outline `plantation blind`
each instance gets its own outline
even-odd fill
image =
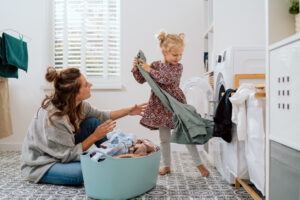
[[[54,61],[55,67],[59,70],[68,67],[75,67],[80,68],[81,72],[86,76],[89,81],[95,84],[100,83],[107,84],[120,83],[120,4],[119,0],[54,0],[54,23]]]

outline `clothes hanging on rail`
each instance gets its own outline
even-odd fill
[[[229,100],[230,95],[234,92],[236,91],[232,89],[227,89],[221,99],[217,107],[214,117],[214,121],[215,123],[213,131],[213,136],[216,137],[220,137],[225,141],[229,143],[232,139],[232,132],[231,134],[232,127],[232,123],[231,119],[232,113],[232,105],[230,101]]]
[[[8,78],[18,78],[18,68],[14,66],[8,64],[4,62],[5,47],[3,46],[2,37],[0,37],[0,76]]]
[[[247,100],[247,139],[245,142],[245,150],[250,180],[263,195],[265,194],[265,183],[266,179],[265,168],[266,161],[265,160],[265,151],[266,153],[265,140],[265,100],[261,99],[255,98],[255,92],[252,92],[249,96]]]
[[[18,68],[27,72],[28,66],[28,56],[27,43],[21,40],[9,35],[10,34],[3,33],[1,38],[0,36],[0,76],[8,78],[18,78]]]
[[[28,64],[28,57],[27,44],[22,40],[16,38],[4,32],[0,38],[0,138],[2,138],[11,135],[13,132],[12,127],[12,123],[10,109],[9,93],[8,80],[7,78],[18,78],[18,69],[21,69],[27,72]]]
[[[12,124],[10,110],[9,96],[8,79],[6,78],[0,77],[0,138],[3,138],[13,134]]]
[[[237,126],[237,132],[238,140],[241,141],[246,140],[247,136],[247,119],[246,114],[247,116],[246,107],[246,102],[250,94],[255,92],[255,88],[253,83],[244,83],[239,86],[239,87],[234,95],[232,95],[229,99],[232,104],[232,122],[236,124]]]
[[[171,140],[172,143],[187,144],[203,144],[207,142],[212,136],[213,126],[214,126],[212,121],[202,118],[200,114],[196,112],[196,109],[192,106],[187,104],[183,104],[178,101],[168,93],[159,87],[159,86],[141,66],[139,60],[141,59],[146,62],[146,59],[142,51],[140,50],[137,55],[138,59],[138,63],[137,65],[139,70],[147,81],[150,86],[152,90],[155,94],[168,109],[172,112],[173,116],[174,129],[172,133]]]

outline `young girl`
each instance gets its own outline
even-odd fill
[[[166,34],[165,32],[161,32],[158,36],[158,38],[164,59],[161,61],[155,61],[150,66],[141,59],[141,65],[159,85],[164,90],[174,97],[180,102],[186,104],[186,100],[182,91],[179,87],[181,75],[182,75],[183,67],[179,62],[181,60],[184,47],[184,33],[177,34]],[[146,109],[143,117],[140,122],[144,126],[152,130],[159,130],[160,142],[161,140],[162,155],[164,166],[159,172],[160,175],[164,175],[171,172],[170,166],[171,162],[170,151],[170,145],[171,131],[174,127],[172,120],[172,113],[165,107],[157,96],[156,96],[151,89],[151,94],[148,105]],[[203,176],[205,177],[209,176],[209,172],[203,165],[195,145],[185,145],[190,153],[195,164]],[[137,67],[137,57],[135,57],[133,63],[133,70],[132,68],[133,75],[137,82],[142,84],[146,81],[140,72]]]

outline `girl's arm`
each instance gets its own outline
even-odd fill
[[[142,84],[147,81],[145,79],[138,69],[136,63],[137,65],[137,57],[134,57],[133,66],[133,67],[131,71],[132,72],[134,77],[138,83]]]
[[[127,115],[138,115],[143,116],[143,114],[148,104],[149,103],[145,103],[138,105],[134,105],[134,106],[117,110],[113,111],[110,112],[110,119],[115,120],[123,117]]]

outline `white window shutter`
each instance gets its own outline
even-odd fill
[[[115,83],[120,83],[120,0],[54,0],[54,64],[57,69],[62,69],[68,67],[75,67],[80,68],[81,72],[86,76],[88,80],[95,84],[100,84],[109,85]]]

